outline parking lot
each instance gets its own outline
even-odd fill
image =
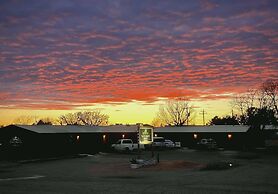
[[[0,162],[0,193],[90,193],[277,193],[278,189],[278,158],[277,154],[264,153],[263,151],[257,152],[219,151],[200,151],[184,148],[175,150],[156,151],[155,154],[159,153],[160,159],[160,163],[154,166],[150,166],[137,169],[130,169],[130,159],[138,157],[136,153],[122,154],[124,153],[101,153],[84,157],[52,160],[48,161],[16,162]],[[151,157],[151,152],[147,151],[142,153],[140,157],[146,159]],[[231,164],[231,166],[224,166],[221,164]]]

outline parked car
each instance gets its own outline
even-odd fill
[[[165,148],[166,146],[166,145],[164,137],[154,137],[153,139],[153,143],[152,144],[153,148]]]
[[[168,139],[165,139],[165,147],[168,148],[175,148],[176,147],[174,142]]]
[[[112,149],[116,150],[117,151],[127,151],[125,152],[133,151],[137,149],[138,149],[138,144],[132,143],[134,142],[130,139],[119,139],[116,143],[111,145]],[[144,149],[144,145],[140,144],[139,143],[140,149]]]
[[[197,148],[204,149],[216,149],[217,147],[216,141],[214,139],[210,138],[206,139],[202,139],[198,142],[197,143]]]

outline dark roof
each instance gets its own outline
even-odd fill
[[[131,132],[132,133],[137,132],[139,126],[135,125],[122,125],[100,126],[90,126],[68,125],[62,126],[60,125],[11,125],[7,127],[16,126],[14,127],[20,128],[37,133],[114,133],[127,133]],[[194,126],[172,127],[162,127],[154,128],[154,132],[163,132],[184,133],[207,133],[211,132],[214,133],[243,132],[247,132],[249,126],[235,125],[214,125],[212,126]]]
[[[95,126],[87,126],[69,125],[65,126],[57,125],[15,125],[20,128],[21,128],[38,133],[78,133],[76,132],[83,133],[88,133],[97,132],[99,131],[99,127]]]
[[[247,131],[249,128],[249,126],[241,125],[212,125],[208,126],[191,126],[173,127],[174,126],[167,127],[163,127],[155,128],[154,132],[180,132],[187,133],[185,132],[192,133],[199,133],[197,132],[207,133],[211,132],[213,133],[217,133],[240,132],[247,132]]]
[[[108,132],[106,133],[121,132],[136,132],[137,130],[137,126],[135,125],[122,125],[102,126],[89,126],[71,125],[14,125],[17,127],[25,129],[33,132],[40,133],[103,133]]]

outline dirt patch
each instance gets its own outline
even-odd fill
[[[203,165],[198,163],[191,162],[182,160],[175,160],[171,161],[162,161],[156,165],[152,166],[150,166],[142,168],[143,169],[160,170],[169,170],[186,169],[198,169],[203,167]]]
[[[91,166],[90,170],[93,174],[98,175],[107,175],[112,174],[116,176],[125,173],[139,171],[166,171],[184,169],[199,169],[205,166],[202,164],[181,160],[172,160],[170,161],[160,161],[160,163],[151,166],[147,166],[137,169],[131,169],[130,164],[129,162],[120,162],[112,164],[102,164],[98,163]]]

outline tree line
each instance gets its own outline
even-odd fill
[[[81,111],[73,113],[69,113],[62,115],[55,119],[49,118],[49,117],[37,119],[39,118],[35,116],[22,116],[17,118],[14,122],[16,124],[46,125],[54,125],[52,124],[61,125],[86,125],[93,126],[108,125],[109,115],[102,113],[100,110],[96,109],[95,110],[87,111]]]
[[[228,124],[239,125],[239,124],[252,126],[250,128],[257,129],[264,129],[266,125],[277,125],[278,123],[278,80],[272,79],[264,82],[257,88],[248,90],[244,93],[236,95],[231,103],[233,108],[236,110],[237,114],[230,116],[220,117],[216,116],[211,120],[209,124],[214,125],[219,125]]]

